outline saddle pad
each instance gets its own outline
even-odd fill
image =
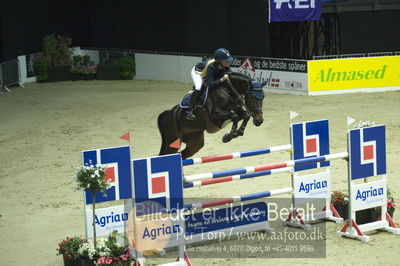
[[[190,108],[190,104],[193,91],[191,91],[183,97],[180,101],[179,105],[181,108],[186,109]],[[207,99],[208,93],[209,88],[207,86],[205,93],[202,93],[202,95],[200,95],[200,97],[198,101],[203,107]]]

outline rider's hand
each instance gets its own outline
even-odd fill
[[[226,74],[221,78],[221,82],[223,82],[229,78],[228,74]]]

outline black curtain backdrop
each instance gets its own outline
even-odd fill
[[[59,0],[55,1],[43,0],[0,0],[1,50],[2,61],[16,58],[19,55],[33,53],[41,51],[43,37],[47,34],[68,34],[72,39],[74,45],[90,45],[90,28],[88,12],[89,6],[86,1],[73,1]]]
[[[1,24],[0,61],[14,58],[19,55],[34,53],[41,50],[43,36],[50,33],[59,34],[67,34],[72,38],[74,46],[88,46],[104,48],[124,48],[131,49],[210,54],[216,49],[222,47],[227,47],[232,53],[256,56],[271,56],[270,46],[269,31],[267,20],[267,2],[263,0],[206,0],[202,1],[164,0],[143,1],[133,0],[120,0],[116,1],[106,0],[59,0],[55,1],[45,0],[0,0]]]
[[[68,0],[0,0],[0,62],[18,57],[17,56],[41,51],[43,37],[47,34],[66,34],[71,37],[74,46],[108,48],[120,48],[155,51],[210,54],[217,48],[226,46],[233,54],[254,56],[297,57],[293,52],[298,40],[292,36],[297,32],[298,23],[268,23],[268,0],[204,0],[200,1],[184,0]],[[400,10],[396,11],[345,13],[340,14],[341,42],[342,53],[389,51],[400,50]]]
[[[340,15],[340,28],[341,52],[344,53],[380,52],[391,51],[400,51],[400,10],[394,10],[393,11],[359,12],[344,13]]]

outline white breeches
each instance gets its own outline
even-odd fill
[[[194,83],[195,90],[199,91],[201,89],[203,80],[202,79],[201,75],[199,74],[195,71],[195,67],[193,67],[191,71],[191,76]]]

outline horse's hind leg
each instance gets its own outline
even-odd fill
[[[176,153],[180,150],[178,148],[174,148],[170,146],[170,145],[178,139],[181,139],[181,133],[176,126],[172,126],[176,124],[174,118],[173,114],[169,111],[164,111],[166,112],[161,113],[158,118],[158,126],[161,136],[162,141],[160,150],[159,155],[163,155]],[[168,125],[170,126],[165,126]]]
[[[204,145],[204,132],[194,132],[196,133],[192,133],[183,135],[182,141],[186,144],[186,148],[182,151],[182,158],[184,159],[188,158],[192,156],[200,150]]]

